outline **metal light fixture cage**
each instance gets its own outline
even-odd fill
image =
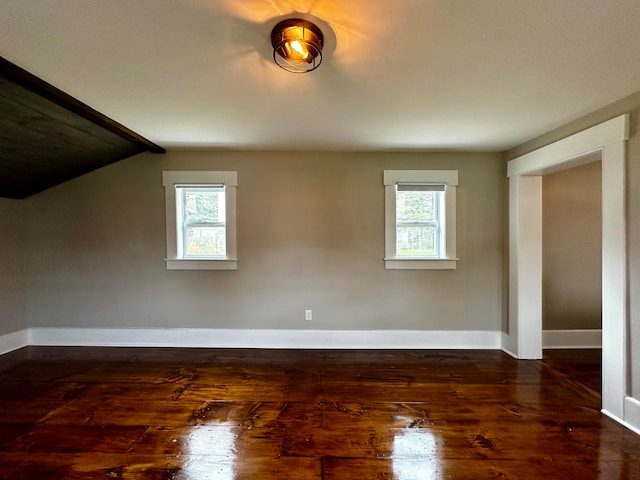
[[[322,51],[324,40],[321,30],[311,22],[301,19],[294,18],[284,20],[275,25],[271,33],[271,40],[273,48],[273,57],[276,64],[285,70],[294,73],[305,73],[315,70],[322,63]]]

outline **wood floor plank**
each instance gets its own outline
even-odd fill
[[[241,426],[245,429],[262,428],[282,429],[293,428],[309,428],[321,426],[321,405],[313,403],[287,402],[243,402],[207,401],[194,415],[197,425],[220,425]]]
[[[147,427],[85,427],[50,425],[37,425],[15,438],[10,445],[0,445],[0,451],[25,452],[32,454],[37,452],[46,453],[98,452],[109,453],[125,453],[144,433]]]
[[[514,404],[499,402],[487,402],[479,404],[458,403],[400,402],[351,403],[333,402],[322,402],[322,417],[324,426],[348,424],[354,428],[362,428],[374,425],[384,425],[390,428],[429,428],[435,426],[471,427],[481,424],[507,424],[512,427],[533,428],[538,424],[545,426],[559,426],[582,425],[586,423],[595,428],[600,428],[602,422],[607,421],[597,408],[581,408],[567,409],[563,418],[557,418],[544,409],[533,408],[525,404]]]
[[[28,461],[15,454],[9,453],[0,458],[0,480],[7,480],[52,480],[56,479],[101,480],[117,479],[128,480],[221,480],[225,479],[244,480],[266,478],[277,480],[302,480],[322,478],[321,461],[315,458],[281,458],[257,457],[248,463],[237,457],[227,457],[192,455],[169,456],[161,455],[101,454],[97,453],[77,454],[33,454]]]
[[[50,425],[95,426],[113,426],[117,425],[128,426],[166,426],[175,425],[180,426],[193,425],[197,423],[194,413],[202,407],[202,403],[192,403],[168,401],[160,401],[142,402],[124,398],[117,401],[105,402],[103,399],[80,399],[71,401],[53,410],[37,422]]]

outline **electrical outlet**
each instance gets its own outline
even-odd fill
[[[311,321],[312,319],[312,310],[308,309],[306,310],[305,311],[305,320],[307,321]]]

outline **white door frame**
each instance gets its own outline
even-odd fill
[[[542,175],[598,160],[602,161],[602,356],[602,412],[617,420],[624,421],[624,405],[627,392],[627,284],[625,152],[629,129],[629,115],[625,114],[519,157],[508,162],[509,198],[509,331],[503,335],[502,348],[516,358],[527,359],[542,359]]]

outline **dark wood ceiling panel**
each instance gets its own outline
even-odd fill
[[[23,198],[96,169],[145,151],[164,153],[163,149],[59,90],[0,57],[0,197]]]

